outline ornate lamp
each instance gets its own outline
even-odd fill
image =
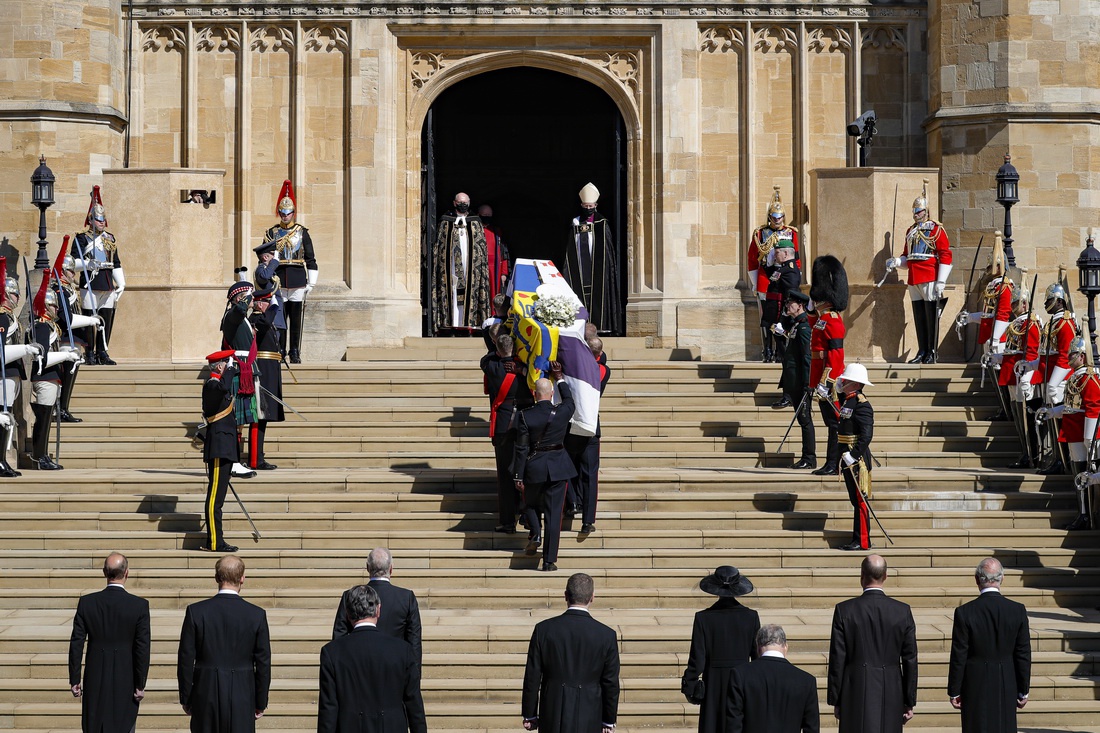
[[[1088,301],[1088,325],[1093,364],[1100,364],[1096,340],[1096,330],[1095,299],[1100,292],[1100,252],[1094,246],[1094,238],[1090,235],[1086,241],[1086,247],[1081,253],[1077,261],[1077,266],[1079,270],[1079,291],[1085,295]]]
[[[47,167],[44,155],[40,157],[40,164],[31,175],[32,195],[31,203],[40,209],[40,214],[38,248],[34,266],[36,270],[48,270],[50,263],[47,248],[45,211],[55,203],[54,196],[54,184],[56,179],[51,170]]]
[[[1015,268],[1016,264],[1012,247],[1013,240],[1010,213],[1011,207],[1019,201],[1018,192],[1018,186],[1020,177],[1016,169],[1011,164],[1011,156],[1007,153],[1004,157],[1004,163],[999,169],[996,175],[997,189],[996,201],[1005,208],[1004,238],[1003,242],[1008,268]]]

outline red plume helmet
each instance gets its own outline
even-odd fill
[[[52,272],[56,274],[60,283],[63,273],[63,261],[66,255],[69,251],[70,235],[65,235],[63,243],[55,260],[53,265]]]
[[[103,203],[100,191],[100,186],[94,185],[90,195],[91,200],[84,224],[86,227],[90,225],[93,212],[96,206],[102,207]],[[106,225],[106,218],[105,220],[105,227]]]
[[[277,198],[277,202],[275,212],[278,217],[280,208],[284,208],[283,204],[288,198],[292,209],[297,212],[296,199],[294,194],[293,185],[289,179],[283,182],[280,192]]]
[[[46,315],[46,298],[49,288],[52,276],[52,271],[46,271],[43,275],[42,281],[33,301],[33,312],[36,318],[44,318]]]

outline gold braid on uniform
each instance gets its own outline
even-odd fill
[[[761,255],[766,255],[779,243],[779,232],[773,230],[772,235],[767,238],[764,242],[758,245],[758,253]]]
[[[1030,329],[1031,324],[1035,323],[1039,320],[1033,313],[1030,318],[1019,317],[1013,320],[1009,325],[1007,329],[1006,350],[1019,351],[1023,352],[1025,344],[1025,335]]]

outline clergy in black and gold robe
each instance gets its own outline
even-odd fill
[[[485,232],[480,217],[467,214],[446,214],[440,220],[431,256],[432,331],[436,334],[456,329],[470,331],[480,328],[491,312],[488,257]]]
[[[599,334],[621,335],[624,331],[618,264],[609,223],[596,209],[588,209],[572,220],[571,236],[565,250],[562,274],[589,313],[589,321],[597,325]]]

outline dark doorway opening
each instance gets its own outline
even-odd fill
[[[559,267],[570,235],[570,220],[579,213],[579,190],[591,180],[601,192],[599,209],[611,222],[625,307],[628,280],[626,270],[626,204],[628,171],[624,120],[612,99],[597,86],[563,73],[527,67],[489,71],[456,84],[438,96],[427,115],[422,134],[422,302],[429,303],[430,250],[439,216],[450,211],[454,195],[461,191],[470,195],[472,213],[483,203],[491,206],[512,258],[552,259]],[[431,333],[427,312],[424,334]]]

